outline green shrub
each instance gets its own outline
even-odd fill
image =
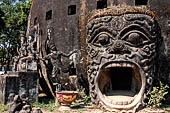
[[[90,96],[85,93],[85,88],[81,87],[79,87],[81,88],[77,90],[78,92],[78,97],[76,101],[76,103],[78,103],[81,104],[79,103],[83,104],[87,104],[91,102],[91,100]]]
[[[8,108],[7,107],[6,105],[0,103],[0,113],[7,113]]]
[[[151,91],[150,89],[147,93],[148,96],[150,97],[147,104],[147,107],[158,108],[159,108],[162,103],[162,100],[165,100],[165,95],[168,94],[167,88],[168,90],[169,86],[168,85],[164,85],[161,81],[160,83],[160,86],[158,87],[153,87]]]

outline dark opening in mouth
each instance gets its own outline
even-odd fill
[[[118,75],[116,76],[110,76],[112,84],[112,90],[131,90],[132,78],[133,70],[132,68],[128,68],[122,67],[123,68],[117,67],[111,67],[109,71],[110,75],[115,74],[113,75]]]
[[[103,96],[104,100],[111,104],[116,105],[127,105],[132,103],[135,99],[135,98],[139,93],[141,89],[142,85],[141,75],[138,68],[135,65],[127,63],[118,64],[114,63],[115,64],[110,64],[101,70],[99,74],[98,85],[99,89]]]

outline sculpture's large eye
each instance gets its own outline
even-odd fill
[[[140,46],[149,41],[146,37],[147,36],[140,32],[129,32],[131,33],[127,33],[124,37],[123,40],[127,43],[133,46]]]
[[[94,45],[97,46],[107,46],[111,44],[111,36],[109,34],[105,33],[102,33],[98,34],[93,42]]]

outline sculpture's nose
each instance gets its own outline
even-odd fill
[[[115,40],[112,45],[108,48],[108,53],[113,54],[126,54],[124,53],[129,54],[131,53],[130,48],[126,46],[124,42],[121,40]]]
[[[119,52],[118,53],[123,51],[125,47],[124,42],[120,40],[117,40],[113,43],[112,48],[115,52]]]

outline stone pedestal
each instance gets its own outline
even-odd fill
[[[38,101],[38,88],[39,80],[38,73],[36,72],[10,72],[6,75],[0,75],[0,102],[4,104],[6,104],[8,100],[8,96],[12,93],[14,93],[16,95],[22,95],[20,94],[25,93],[29,99],[33,102]]]

